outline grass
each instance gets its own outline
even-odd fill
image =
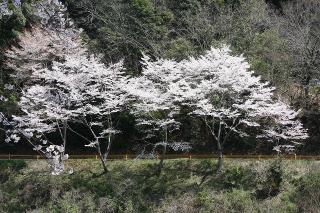
[[[129,212],[173,212],[177,213],[210,212],[320,212],[320,171],[320,162],[314,161],[306,161],[268,160],[264,161],[232,160],[226,160],[224,170],[218,175],[214,175],[215,160],[166,160],[164,169],[160,175],[154,175],[157,168],[157,161],[147,160],[110,161],[108,166],[110,171],[107,175],[99,175],[102,171],[98,160],[68,160],[66,166],[67,170],[73,168],[74,174],[64,174],[60,176],[51,176],[45,161],[27,161],[25,165],[23,161],[15,161],[11,164],[0,160],[0,212]]]

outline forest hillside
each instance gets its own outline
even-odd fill
[[[40,64],[44,70],[56,66],[61,68],[66,57],[74,57],[83,61],[87,60],[88,70],[84,72],[90,76],[90,69],[94,70],[93,66],[113,66],[120,61],[122,69],[117,75],[130,77],[138,76],[147,71],[146,60],[155,61],[159,59],[171,61],[182,64],[187,60],[198,59],[213,48],[222,48],[227,45],[232,56],[243,56],[250,66],[249,71],[254,71],[254,76],[261,76],[261,81],[275,88],[274,97],[279,98],[294,110],[298,111],[297,118],[308,132],[309,137],[295,148],[299,153],[315,154],[320,152],[318,144],[320,139],[320,2],[316,0],[282,0],[276,1],[254,0],[142,0],[64,0],[59,7],[61,18],[55,19],[54,11],[38,10],[45,3],[35,0],[3,0],[0,5],[0,68],[1,72],[0,85],[1,102],[0,110],[5,116],[20,115],[28,109],[21,108],[23,89],[39,84],[26,71],[34,69]],[[140,120],[127,109],[117,108],[118,113],[110,115],[110,121],[116,120],[117,128],[121,134],[116,134],[108,121],[108,134],[113,136],[114,142],[111,150],[116,153],[139,153],[149,145],[140,142],[145,139],[145,131],[136,125]],[[191,152],[218,152],[220,148],[214,140],[207,125],[200,119],[189,117],[185,108],[174,118],[181,124],[180,130],[174,132],[172,137],[179,142],[186,141],[191,144]],[[275,146],[284,143],[276,139],[270,142],[257,140],[255,136],[244,138],[232,133],[223,147],[225,153],[272,153]],[[83,147],[88,141],[71,130],[77,129],[91,140],[90,129],[86,129],[83,123],[69,122],[70,128],[65,134],[69,142],[65,148],[70,153],[93,153],[94,149]],[[27,143],[6,143],[6,133],[2,132],[0,146],[1,153],[34,153]],[[51,133],[47,136],[52,141],[60,140],[60,132]],[[83,51],[94,55],[100,62],[89,59],[79,53]],[[69,40],[79,49],[68,50]],[[109,81],[117,81],[121,88],[119,78],[114,77]],[[158,138],[147,142],[157,145]],[[56,29],[67,30],[61,34]],[[31,62],[32,57],[40,57],[35,60]],[[92,82],[98,77],[92,75]],[[159,134],[154,136],[160,138],[164,135]],[[17,60],[12,54],[21,57]],[[99,97],[106,100],[111,97]],[[250,130],[254,136],[257,132]],[[72,27],[68,25],[70,19]],[[43,37],[50,34],[52,37]],[[63,28],[61,19],[63,15]]]

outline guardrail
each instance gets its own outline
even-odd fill
[[[164,159],[217,159],[219,155],[209,154],[167,154]],[[226,159],[250,159],[261,160],[274,159],[278,157],[277,155],[224,155],[223,157]],[[37,160],[44,159],[44,157],[40,155],[14,155],[8,154],[6,155],[0,155],[0,160],[14,160],[18,159],[31,160]],[[290,160],[320,160],[320,155],[316,156],[301,155],[297,155],[293,154],[295,155],[282,155],[282,158]],[[119,154],[115,155],[109,155],[108,159],[119,160],[125,160],[134,159],[138,156],[131,154]],[[69,159],[99,159],[99,155],[71,155],[70,154]],[[157,159],[161,158],[157,154],[156,159]]]

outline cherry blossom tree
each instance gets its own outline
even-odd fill
[[[81,30],[74,27],[70,19],[65,18],[65,13],[66,9],[59,0],[45,0],[43,1],[36,1],[33,5],[34,10],[34,15],[38,17],[40,23],[19,35],[19,44],[10,48],[5,54],[7,67],[14,71],[11,76],[14,78],[18,86],[22,84],[22,86],[25,102],[28,102],[35,90],[39,90],[43,97],[48,94],[54,99],[61,101],[67,109],[68,101],[66,97],[67,92],[62,89],[66,88],[52,88],[48,85],[53,82],[44,82],[42,74],[51,69],[54,61],[59,61],[64,60],[65,55],[74,53],[85,52],[85,49],[80,36]],[[57,109],[54,103],[51,107],[47,106],[47,108],[55,109],[57,110],[51,112],[51,117],[58,121],[62,118],[63,122],[62,123],[66,121],[67,116],[63,115],[67,112],[58,108]],[[66,132],[66,125],[59,124],[64,127],[63,132]],[[22,102],[20,104],[25,106],[29,105]],[[66,134],[62,137],[66,138]],[[52,104],[50,101],[48,103]]]
[[[163,66],[162,61],[155,63],[151,62],[147,56],[144,56],[143,61],[145,68],[142,72],[143,75],[130,79],[126,87],[127,91],[135,100],[132,106],[132,113],[137,117],[137,125],[143,132],[144,136],[144,140],[149,141],[155,139],[157,143],[151,143],[153,157],[158,147],[162,147],[162,152],[159,167],[159,171],[160,173],[163,166],[164,158],[167,152],[167,149],[170,148],[176,151],[180,150],[185,151],[191,148],[187,142],[175,141],[171,137],[173,132],[179,130],[180,126],[180,122],[176,118],[180,111],[180,107],[175,104],[175,94],[171,93],[168,86],[175,78],[167,67],[173,68],[176,62],[170,61]],[[157,141],[159,133],[162,139],[161,141]]]
[[[41,22],[39,25],[33,26],[31,30],[27,30],[19,36],[19,45],[11,47],[5,54],[7,67],[13,71],[12,76],[16,83],[18,89],[21,84],[22,96],[18,104],[22,113],[21,115],[11,117],[10,122],[11,126],[7,132],[7,143],[12,138],[18,138],[17,134],[23,135],[25,139],[33,144],[35,150],[41,153],[47,158],[53,170],[53,174],[60,174],[64,169],[62,161],[68,157],[65,154],[65,149],[67,137],[67,123],[70,116],[70,100],[68,96],[69,91],[56,84],[52,81],[45,81],[42,74],[51,69],[52,62],[56,60],[63,60],[64,55],[84,50],[80,36],[81,30],[75,29],[70,20],[65,18],[65,7],[58,1],[54,0],[52,1],[38,1],[34,3],[35,14]],[[56,145],[46,139],[45,134],[56,131],[58,131],[62,139],[62,145]],[[36,140],[37,143],[31,141]]]
[[[78,135],[90,143],[86,146],[96,148],[100,157],[105,172],[107,171],[106,160],[110,151],[112,143],[112,137],[119,132],[115,128],[112,116],[123,109],[127,100],[127,94],[121,89],[127,80],[123,75],[122,63],[115,64],[108,67],[101,63],[94,57],[88,57],[87,52],[79,52],[65,55],[63,62],[53,61],[50,69],[46,68],[33,70],[31,78],[39,81],[33,81],[33,85],[29,87],[23,92],[19,105],[24,114],[20,116],[14,116],[13,120],[17,122],[16,127],[21,128],[25,132],[32,136],[36,133],[42,133],[35,138],[39,138],[49,132],[58,130],[63,142],[63,148],[66,144],[66,131],[69,130]],[[70,123],[75,123],[78,122],[88,128],[92,135],[87,137],[71,127]],[[107,147],[103,153],[101,149],[101,141],[106,137],[107,139]],[[44,145],[37,145],[37,149],[40,150]],[[64,149],[60,149],[64,153]]]
[[[83,47],[81,35],[82,30],[74,27],[73,22],[69,19],[65,18],[65,8],[59,0],[44,0],[42,1],[36,1],[33,5],[35,16],[39,19],[40,23],[25,31],[18,36],[19,43],[7,50],[5,54],[7,67],[14,71],[12,75],[18,83],[22,82],[25,84],[34,70],[39,69],[51,67],[53,61],[63,60],[64,55],[71,53],[82,51],[87,51]]]
[[[209,130],[217,145],[219,158],[217,168],[218,173],[221,170],[223,161],[223,147],[231,134],[236,134],[241,137],[245,137],[249,136],[249,132],[257,132],[256,137],[276,141],[277,146],[279,142],[292,141],[299,141],[307,138],[307,134],[302,125],[296,118],[299,112],[292,110],[288,105],[274,97],[273,92],[275,88],[269,86],[269,82],[263,82],[259,77],[254,75],[253,71],[249,71],[250,67],[243,56],[232,56],[228,47],[225,46],[220,49],[213,48],[204,55],[197,58],[192,58],[180,62],[176,62],[168,60],[159,60],[152,63],[149,59],[146,65],[144,76],[148,79],[150,75],[154,76],[154,82],[149,83],[145,78],[140,84],[149,85],[156,87],[159,83],[161,87],[160,91],[165,91],[165,98],[157,98],[153,103],[159,108],[164,107],[169,103],[173,105],[171,108],[176,110],[182,106],[189,109],[189,114],[198,117],[203,120]],[[144,89],[147,101],[155,97],[152,92]],[[142,103],[149,103],[145,101]]]
[[[52,174],[57,175],[64,171],[64,165],[62,162],[68,158],[68,154],[64,154],[64,145],[56,145],[52,143],[46,139],[45,134],[52,132],[55,130],[54,122],[48,122],[48,118],[44,113],[43,107],[39,108],[41,102],[46,104],[48,106],[54,106],[54,97],[51,95],[42,93],[46,90],[38,86],[35,86],[26,91],[20,102],[19,101],[20,108],[23,112],[23,115],[10,117],[1,113],[0,116],[0,120],[4,128],[3,129],[6,133],[7,136],[5,140],[7,142],[18,142],[22,139],[27,142],[33,146],[35,151],[46,157],[47,160],[52,169]],[[46,110],[49,115],[53,111]],[[31,96],[33,101],[27,101]],[[2,99],[3,102],[9,101],[6,99]],[[38,110],[32,111],[34,108],[38,108]]]
[[[19,47],[12,47],[6,54],[8,67],[14,70],[13,78],[22,85],[22,95],[18,104],[23,114],[12,117],[12,128],[8,132],[8,141],[12,138],[16,139],[21,132],[29,141],[33,140],[34,149],[43,153],[49,159],[55,174],[59,174],[64,170],[63,162],[67,157],[65,150],[67,139],[67,131],[73,132],[89,142],[87,146],[97,148],[105,172],[107,171],[106,162],[112,143],[112,137],[118,133],[113,122],[113,115],[122,110],[126,99],[126,94],[122,88],[126,81],[122,71],[122,62],[107,67],[99,61],[99,57],[90,56],[86,46],[81,39],[81,31],[73,27],[71,21],[64,18],[65,7],[58,1],[40,1],[36,3],[37,13],[41,20],[41,26],[35,26],[21,35]],[[73,129],[70,124],[79,122],[88,128],[92,135],[87,138],[77,130]],[[47,133],[56,132],[61,136],[62,145],[55,145],[46,138]],[[102,151],[100,142],[107,138],[106,149]]]
[[[69,55],[64,63],[60,63],[54,68],[59,72],[65,72],[65,76],[60,79],[70,79],[70,81],[64,83],[67,88],[71,89],[70,96],[72,104],[71,117],[72,122],[78,122],[85,126],[91,132],[91,137],[86,137],[77,130],[68,125],[68,129],[90,143],[85,146],[95,148],[98,153],[105,172],[107,172],[106,160],[110,152],[113,141],[113,137],[121,131],[116,129],[115,119],[118,113],[124,110],[129,99],[124,87],[126,85],[127,79],[124,75],[122,62],[107,67],[96,58],[92,56],[88,58],[86,54],[79,54],[72,57]],[[74,76],[70,77],[70,73],[74,73]],[[103,150],[101,146],[105,147]],[[52,77],[57,75],[53,74]]]

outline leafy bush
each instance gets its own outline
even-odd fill
[[[239,189],[240,188],[246,188],[250,186],[253,182],[253,180],[254,180],[252,171],[249,168],[245,167],[238,166],[234,166],[230,168],[227,168],[225,172],[222,173],[221,180],[223,188],[228,189],[235,188]]]
[[[94,198],[92,194],[87,192],[80,192],[79,190],[71,189],[71,190],[64,193],[58,200],[53,202],[51,201],[48,207],[49,212],[67,212],[74,213],[72,212],[79,213],[92,212],[96,212],[96,206],[97,206],[94,201]]]
[[[254,212],[255,207],[254,204],[254,199],[252,199],[251,194],[246,191],[236,189],[228,192],[221,193],[215,191],[207,192],[203,192],[199,194],[198,203],[199,206],[203,206],[201,212],[217,212],[221,213],[234,212]]]
[[[292,199],[297,205],[300,213],[301,212],[319,212],[320,210],[320,172],[316,172],[307,175],[301,179],[299,183],[296,192],[292,194]]]
[[[178,60],[182,60],[188,57],[188,56],[192,56],[194,53],[194,49],[193,45],[189,41],[184,38],[179,38],[179,39],[172,41],[169,48],[166,53],[166,55],[168,58],[172,58]]]
[[[153,212],[160,213],[196,213],[200,211],[200,206],[198,205],[197,207],[196,198],[195,194],[187,193],[182,195],[178,198],[174,197],[171,197],[163,201],[159,206],[155,206],[153,210]]]
[[[305,164],[292,162],[294,168],[286,166],[284,175],[283,162],[278,161],[240,162],[231,160],[226,162],[225,170],[217,176],[213,171],[216,160],[168,160],[164,165],[163,171],[160,176],[154,175],[156,161],[112,161],[109,166],[110,172],[106,175],[97,175],[101,170],[97,161],[87,160],[83,161],[71,160],[67,163],[74,168],[75,173],[71,175],[51,176],[47,173],[35,172],[29,168],[20,170],[25,167],[25,162],[2,161],[0,168],[16,168],[7,170],[10,177],[4,183],[0,183],[0,212],[143,212],[166,212],[182,213],[211,212],[286,212],[290,213],[303,212],[317,212],[320,208],[320,172],[307,175],[297,181],[293,181],[289,175],[296,171],[301,175],[306,171]],[[200,184],[204,174],[208,175],[206,181]],[[272,190],[277,190],[277,194],[271,194]],[[36,161],[32,166],[38,165],[40,161]]]
[[[9,176],[13,173],[17,172],[26,167],[26,162],[22,160],[0,160],[0,183],[2,183],[6,182],[9,178]]]
[[[19,171],[27,166],[26,162],[23,160],[0,160],[0,171],[7,169],[10,169],[14,171]]]
[[[260,182],[260,186],[258,188],[255,193],[257,198],[260,199],[265,199],[271,196],[275,196],[279,194],[280,193],[280,189],[283,179],[283,173],[284,173],[283,169],[283,165],[281,159],[277,159],[277,160],[272,161],[267,168],[266,173],[266,177]]]

